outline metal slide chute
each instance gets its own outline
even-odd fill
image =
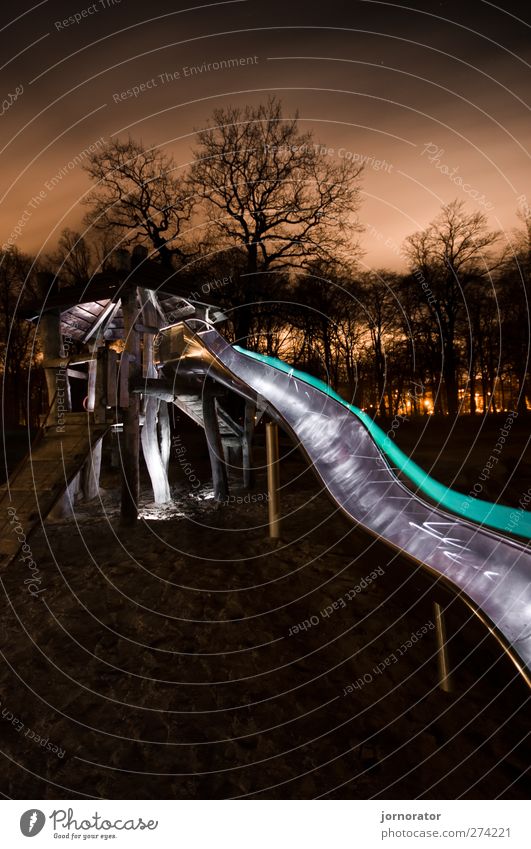
[[[350,519],[443,579],[459,592],[502,644],[527,680],[531,684],[531,552],[528,546],[450,512],[438,504],[437,491],[432,492],[433,504],[406,487],[397,474],[406,472],[401,456],[389,457],[378,447],[382,432],[369,417],[364,417],[321,382],[282,363],[232,346],[213,328],[199,322],[190,322],[164,329],[158,344],[159,366],[167,376],[172,372],[184,378],[204,374],[264,408],[301,447],[331,498]],[[530,517],[522,511],[522,522],[527,523]]]

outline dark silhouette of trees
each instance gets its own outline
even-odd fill
[[[488,286],[482,281],[472,281],[467,289],[466,306],[466,315],[461,316],[460,333],[465,354],[467,382],[465,388],[469,397],[469,411],[473,416],[477,411],[477,397],[481,392],[483,409],[490,408],[492,412],[496,412],[495,388],[497,379],[502,379],[500,355],[500,320],[496,287],[492,285]]]
[[[66,228],[61,234],[56,251],[49,258],[50,269],[57,273],[61,280],[68,285],[82,284],[87,283],[94,269],[93,252],[86,238],[76,231]]]
[[[28,384],[35,327],[20,315],[26,301],[33,299],[37,293],[34,276],[31,272],[32,258],[13,248],[0,255],[0,352],[2,368],[3,419],[4,427],[11,428],[26,422],[25,407],[26,396],[30,388]]]
[[[382,417],[424,413],[495,412],[515,405],[522,414],[531,406],[529,367],[531,344],[531,216],[524,214],[510,254],[498,249],[499,234],[489,229],[485,215],[469,211],[461,200],[447,204],[426,228],[408,237],[402,254],[410,262],[407,274],[381,269],[362,271],[359,266],[358,219],[361,167],[331,157],[329,149],[315,142],[312,133],[300,130],[298,117],[284,117],[280,100],[271,97],[265,104],[216,110],[208,126],[198,132],[198,143],[189,173],[180,172],[172,158],[131,138],[112,141],[93,155],[86,170],[94,184],[89,200],[88,231],[63,230],[55,252],[38,265],[58,276],[62,285],[85,284],[95,272],[112,266],[114,252],[124,245],[150,245],[154,258],[179,277],[179,292],[188,292],[191,300],[218,305],[229,319],[223,331],[229,339],[288,361],[329,381],[357,404]],[[13,402],[13,420],[22,419],[18,389],[28,363],[32,326],[15,318],[15,305],[32,287],[31,260],[13,249],[2,257],[0,275],[0,323],[5,385]]]
[[[204,212],[221,247],[232,246],[244,254],[249,286],[253,283],[255,274],[263,271],[306,267],[317,259],[337,261],[339,253],[348,246],[351,253],[355,250],[354,238],[357,228],[355,217],[359,202],[359,177],[361,169],[321,154],[310,133],[299,131],[297,118],[284,119],[280,101],[271,97],[266,103],[241,109],[233,107],[214,111],[213,125],[198,132],[199,143],[191,173],[192,190],[204,202]],[[244,339],[248,336],[251,323],[251,309],[240,309],[238,335]]]
[[[380,270],[365,274],[362,279],[360,296],[365,315],[365,320],[368,332],[369,359],[373,366],[376,391],[376,410],[382,415],[386,415],[386,395],[389,414],[394,415],[394,404],[392,392],[388,377],[388,345],[395,339],[399,315],[398,276],[385,270]]]
[[[512,254],[506,258],[499,284],[499,300],[501,315],[502,358],[510,376],[514,377],[517,387],[517,410],[521,415],[527,412],[527,402],[531,402],[531,389],[529,376],[531,357],[531,216],[523,216],[523,226],[516,236],[516,242]]]
[[[88,200],[91,208],[87,218],[88,225],[100,230],[111,228],[119,233],[125,244],[141,241],[150,245],[163,264],[171,270],[175,258],[181,262],[187,258],[187,253],[183,246],[183,230],[191,215],[193,207],[193,199],[173,159],[154,148],[147,148],[141,143],[130,138],[125,141],[113,140],[93,154],[85,169],[95,184],[94,190]]]
[[[442,372],[444,380],[448,414],[456,415],[459,405],[457,372],[459,361],[459,347],[457,343],[458,321],[464,309],[467,288],[472,281],[487,281],[501,261],[492,257],[492,249],[498,241],[499,233],[488,230],[486,216],[481,213],[467,213],[463,201],[455,201],[443,207],[440,215],[424,230],[407,238],[406,251],[413,268],[422,273],[426,286],[426,302],[439,333],[442,359]]]

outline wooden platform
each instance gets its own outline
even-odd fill
[[[7,483],[0,487],[0,561],[5,562],[11,560],[36,527],[40,526],[61,497],[91,461],[92,453],[108,429],[108,424],[95,424],[93,415],[88,413],[66,413],[60,427],[48,427],[38,436],[26,458],[15,470]]]
[[[231,452],[237,452],[241,450],[241,444],[243,436],[243,428],[230,417],[228,413],[216,402],[216,409],[220,436],[224,451],[226,461],[230,462],[231,456]],[[205,428],[203,401],[201,395],[192,393],[188,394],[181,393],[173,399],[173,403],[199,426]]]

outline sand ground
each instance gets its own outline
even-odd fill
[[[32,552],[44,578],[40,599],[30,598],[23,584],[23,564],[15,560],[3,576],[0,688],[1,702],[2,793],[14,798],[220,798],[248,796],[256,798],[496,798],[524,798],[529,795],[529,693],[514,667],[467,607],[424,573],[350,525],[328,500],[296,451],[282,440],[282,540],[268,539],[263,447],[258,436],[256,484],[249,502],[235,479],[232,503],[220,506],[211,500],[208,467],[201,434],[190,426],[182,437],[200,485],[192,496],[186,474],[174,468],[174,505],[158,512],[143,491],[143,518],[134,529],[121,528],[118,521],[118,474],[105,471],[102,498],[77,507],[74,518],[46,524],[31,540]],[[385,663],[411,636],[433,621],[433,600],[445,605],[453,671],[453,693],[438,689],[434,630],[426,630],[396,662]],[[440,478],[454,478],[467,448],[462,434],[436,463]],[[401,427],[401,445],[418,443],[419,428]],[[500,424],[495,423],[473,457],[480,462]],[[425,435],[416,450],[419,461],[428,441]],[[59,747],[62,757],[46,749],[46,741]],[[309,620],[312,625],[295,633],[294,627]],[[512,492],[523,486],[523,472]],[[489,486],[504,486],[502,476]]]

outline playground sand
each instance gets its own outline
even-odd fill
[[[435,581],[351,525],[334,509],[297,453],[283,443],[281,541],[268,540],[263,452],[258,447],[256,485],[250,497],[233,485],[232,500],[218,506],[211,498],[205,453],[193,450],[193,434],[188,444],[201,486],[192,492],[184,473],[174,479],[175,504],[163,511],[143,499],[143,518],[134,529],[119,526],[117,477],[107,474],[101,499],[77,507],[75,517],[46,525],[31,540],[33,556],[44,577],[40,598],[30,597],[23,583],[22,563],[14,561],[5,572],[0,692],[2,701],[1,744],[4,754],[4,792],[15,798],[311,798],[323,795],[333,798],[526,798],[526,780],[527,690],[512,664],[461,601],[451,598]],[[432,601],[446,605],[454,690],[450,695],[438,689]],[[62,758],[46,749],[45,739],[65,750]],[[10,714],[24,724],[18,731]]]

